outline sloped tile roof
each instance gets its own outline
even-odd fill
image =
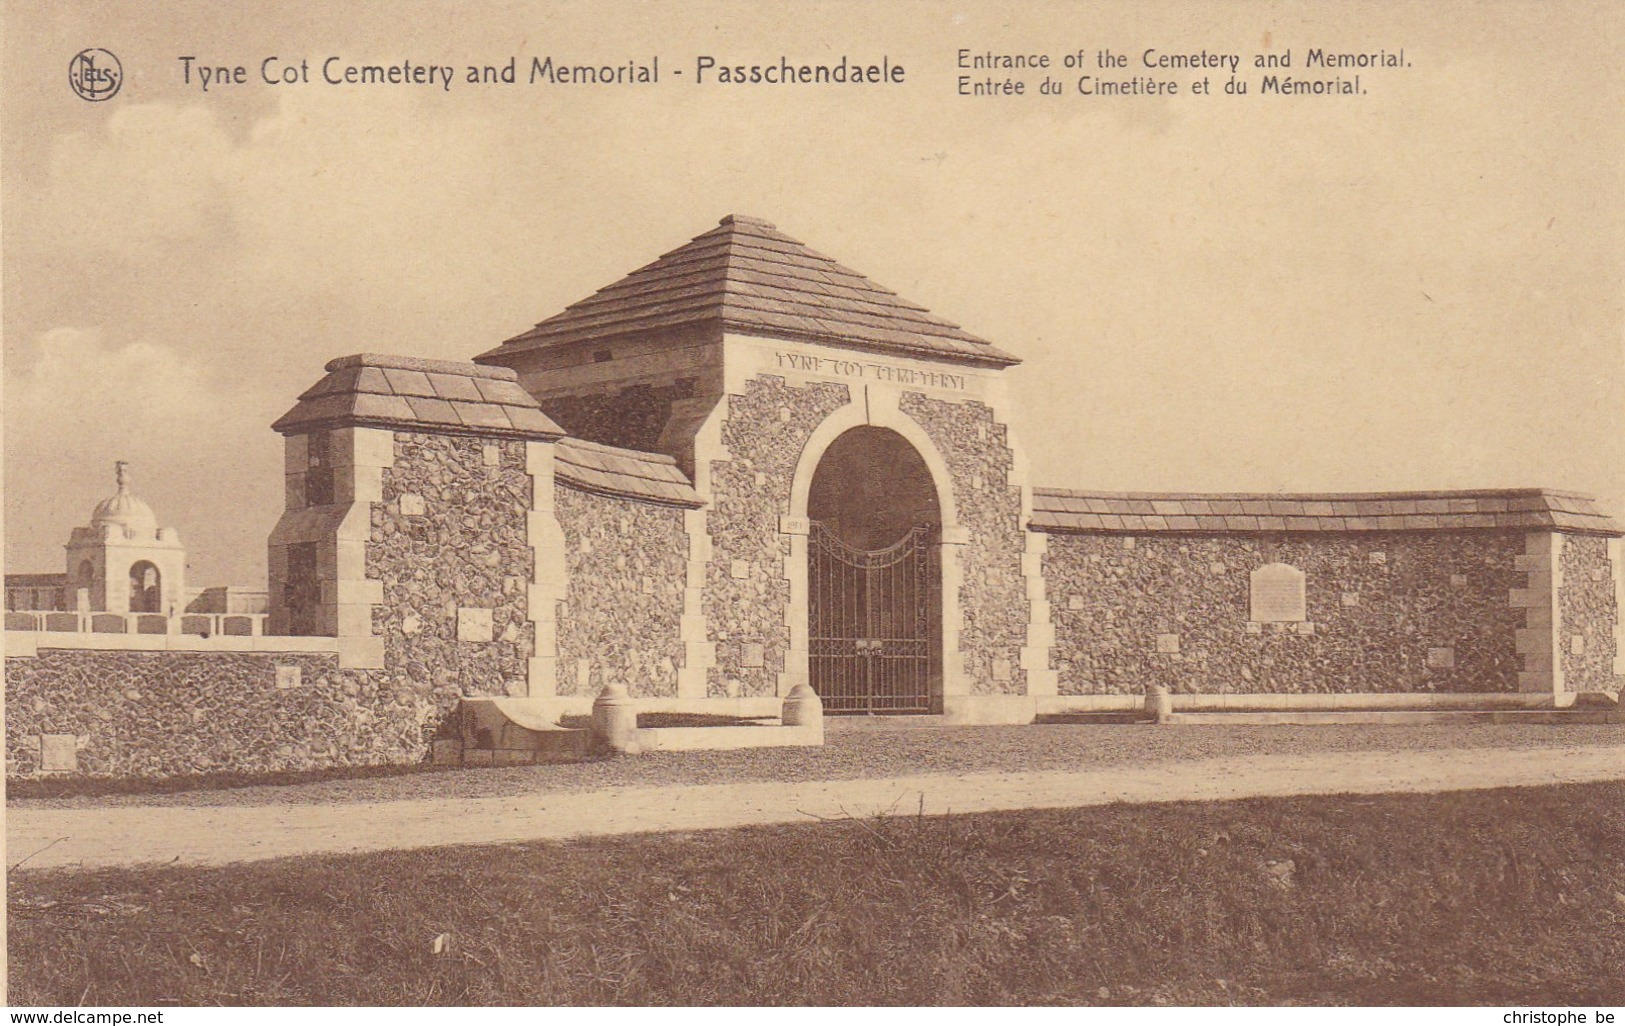
[[[1234,533],[1412,531],[1506,529],[1548,529],[1615,536],[1625,533],[1588,495],[1543,489],[1425,492],[1308,494],[1173,493],[1121,493],[1034,489],[1031,525],[1034,530],[1057,533]]]
[[[1020,360],[782,233],[765,221],[733,214],[714,228],[475,359],[488,362],[531,350],[699,324],[712,324],[725,331],[1001,367]]]
[[[518,384],[514,370],[468,363],[360,353],[336,359],[326,364],[327,375],[300,396],[298,403],[271,426],[283,435],[355,425],[511,438],[555,439],[565,432],[541,411],[535,399]]]
[[[704,501],[694,489],[673,458],[665,455],[618,448],[567,436],[555,446],[555,476],[558,481],[581,490],[668,505],[695,508],[704,505]]]

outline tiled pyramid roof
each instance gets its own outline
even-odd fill
[[[1415,531],[1479,529],[1554,529],[1578,533],[1614,535],[1625,533],[1588,495],[1541,489],[1337,494],[1143,493],[1080,492],[1054,489],[1034,489],[1031,525],[1034,530],[1058,533],[1229,533]]]
[[[571,437],[559,440],[555,450],[555,475],[559,481],[582,490],[669,505],[696,508],[705,504],[671,456],[614,447]]]
[[[475,359],[485,361],[535,349],[706,323],[739,333],[994,366],[1017,364],[1016,358],[784,234],[766,221],[736,215],[723,218],[720,225]]]
[[[274,431],[289,434],[353,425],[427,430],[508,438],[555,439],[565,432],[541,411],[535,399],[518,384],[513,369],[467,363],[359,353],[326,363],[326,376],[300,396],[297,404],[272,425]]]

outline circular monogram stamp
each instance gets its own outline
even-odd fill
[[[92,102],[100,102],[110,99],[119,92],[123,81],[122,66],[116,55],[103,48],[87,48],[74,56],[69,65],[69,81],[72,88],[82,99]]]

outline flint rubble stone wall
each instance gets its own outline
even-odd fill
[[[670,384],[634,384],[613,392],[586,395],[549,397],[540,401],[543,411],[572,436],[607,445],[649,452],[658,451],[664,430],[671,419],[673,404],[695,397],[696,379],[686,378]]]
[[[1558,598],[1559,627],[1555,641],[1561,663],[1565,690],[1574,692],[1612,690],[1618,686],[1614,673],[1616,636],[1615,625],[1618,613],[1614,575],[1617,570],[1609,559],[1608,538],[1561,534]]]
[[[528,662],[534,646],[533,629],[527,618],[527,588],[532,576],[533,553],[529,545],[526,519],[531,501],[525,442],[399,431],[395,432],[395,464],[383,472],[383,502],[373,504],[371,537],[366,556],[366,577],[383,581],[383,602],[373,608],[373,633],[385,638],[385,665],[403,675],[432,731],[455,712],[461,696],[526,695]],[[490,611],[490,641],[459,637],[459,616],[463,610]]]
[[[810,437],[824,419],[851,400],[847,385],[821,382],[798,388],[777,375],[762,375],[747,382],[744,395],[730,395],[721,440],[730,458],[711,463],[711,492],[706,523],[712,546],[703,604],[711,640],[716,644],[716,662],[708,672],[707,691],[710,696],[764,696],[776,694],[778,674],[783,671],[790,638],[786,621],[790,594],[783,563],[790,550],[789,538],[779,534],[779,518],[788,514],[795,468]]]
[[[418,761],[424,749],[420,703],[413,689],[374,670],[339,670],[337,655],[296,653],[153,652],[41,649],[35,658],[7,658],[7,777],[28,777],[40,771],[41,735],[71,735],[77,752],[77,773],[94,776],[159,777],[217,772],[254,773]]]
[[[1516,647],[1517,631],[1525,626],[1525,610],[1509,603],[1510,590],[1525,588],[1528,576],[1515,565],[1525,548],[1522,531],[1315,535],[1311,537],[1083,534],[1051,534],[1043,562],[1057,635],[1051,658],[1063,695],[1138,694],[1149,684],[1184,693],[1302,694],[1417,692],[1517,692],[1522,661]],[[1279,562],[1305,572],[1307,615],[1304,623],[1249,623],[1250,572],[1261,565]]]
[[[393,466],[383,471],[382,501],[371,503],[365,576],[380,583],[383,601],[372,606],[371,633],[383,639],[385,669],[339,670],[337,654],[42,649],[32,658],[7,658],[7,773],[26,777],[40,771],[41,735],[74,736],[80,774],[125,776],[175,776],[221,771],[262,772],[417,762],[425,758],[432,738],[455,730],[455,713],[462,696],[526,694],[534,628],[527,617],[527,591],[534,567],[526,526],[531,499],[525,442],[396,431]]]
[[[960,602],[962,621],[958,644],[969,695],[1023,694],[1026,690],[1026,671],[1020,667],[1020,651],[1027,642],[1029,603],[1021,559],[1027,543],[1021,519],[1021,489],[1011,478],[1014,456],[1008,442],[1006,426],[995,421],[992,408],[980,402],[949,402],[906,391],[900,400],[900,409],[920,424],[950,466],[959,523],[968,535],[968,543],[959,547],[961,575]]]
[[[561,484],[556,491],[556,513],[565,539],[568,588],[558,612],[558,695],[595,695],[608,683],[622,683],[633,697],[676,697],[678,671],[685,653],[680,627],[687,570],[688,538],[682,509],[586,492]]]

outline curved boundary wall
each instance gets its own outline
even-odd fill
[[[693,486],[675,458],[565,438],[507,368],[373,356],[341,358],[275,427],[285,436],[286,508],[269,541],[270,606],[264,635],[6,631],[7,776],[75,773],[104,776],[256,773],[426,761],[438,740],[459,736],[458,710],[466,698],[525,698],[561,714],[584,711],[605,683],[623,684],[642,709],[769,717],[806,673],[805,518],[795,498],[818,449],[846,423],[898,424],[936,457],[954,522],[944,533],[945,722],[1026,722],[1049,711],[1137,708],[1147,687],[1167,687],[1181,707],[1294,709],[1555,707],[1620,686],[1620,532],[1581,496],[1536,490],[1361,496],[1128,496],[1029,489],[997,411],[997,398],[873,383],[858,389],[789,369],[783,345],[734,340],[724,397],[702,421]]]

